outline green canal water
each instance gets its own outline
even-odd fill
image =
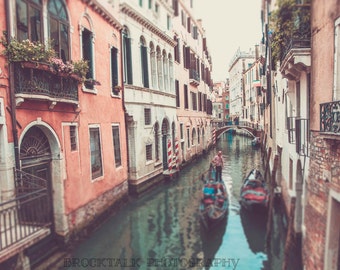
[[[261,151],[252,148],[250,138],[225,134],[218,141],[216,149],[199,158],[181,170],[178,178],[161,183],[138,197],[129,198],[128,202],[86,239],[80,242],[69,256],[63,260],[61,269],[223,269],[254,270],[260,269],[269,270],[281,269],[285,237],[285,219],[279,207],[274,208],[273,219],[269,222],[272,226],[270,237],[267,239],[268,214],[264,212],[247,212],[240,208],[239,201],[239,192],[243,179],[251,169],[255,167],[263,171]],[[222,150],[225,163],[222,173],[222,177],[228,188],[230,196],[229,211],[226,220],[211,230],[206,230],[200,222],[198,212],[201,189],[203,185],[202,177],[208,169],[211,160],[217,150]]]

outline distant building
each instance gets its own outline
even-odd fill
[[[213,84],[211,76],[212,66],[212,62],[208,47],[208,43],[201,20],[197,20],[194,16],[193,1],[173,1],[174,7],[173,35],[176,43],[174,60],[175,72],[176,110],[177,119],[176,126],[176,139],[179,144],[180,157],[179,164],[189,161],[201,154],[212,145],[212,128],[211,117],[212,111],[211,92]]]
[[[255,50],[249,50],[249,52],[245,52],[238,49],[230,63],[229,68],[229,83],[230,105],[230,116],[232,120],[239,119],[241,122],[244,117],[244,113],[243,109],[244,103],[243,97],[244,95],[244,91],[243,72],[247,69],[252,65],[255,60]]]

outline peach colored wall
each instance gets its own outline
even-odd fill
[[[339,16],[340,12],[340,8],[337,0],[331,0],[327,1],[312,1],[312,18],[311,22],[312,34],[312,62],[311,85],[311,113],[310,117],[311,119],[310,124],[311,130],[319,130],[320,126],[319,104],[332,101],[334,61],[334,22]]]
[[[95,78],[102,84],[97,86],[97,94],[84,92],[80,87],[78,92],[79,96],[79,108],[75,108],[74,105],[59,103],[50,111],[46,101],[25,101],[17,110],[18,123],[23,127],[19,131],[19,138],[22,138],[26,126],[40,118],[45,123],[51,127],[56,134],[61,147],[61,155],[64,167],[60,177],[64,184],[64,198],[58,198],[65,201],[65,212],[68,214],[94,200],[104,193],[113,189],[127,180],[127,153],[124,115],[122,97],[112,97],[110,85],[111,71],[110,45],[118,49],[118,57],[120,57],[120,31],[112,26],[90,7],[86,7],[81,1],[68,1],[68,11],[72,29],[71,34],[71,60],[77,60],[81,59],[79,25],[85,10],[91,19],[93,29],[89,29],[95,34],[94,52],[95,60]],[[103,176],[92,182],[91,177],[89,126],[93,124],[100,126],[100,132],[103,172]],[[112,131],[112,124],[120,124],[120,141],[122,166],[116,168],[114,162],[114,154]],[[78,124],[78,151],[70,152],[69,123]],[[120,77],[120,84],[123,78]],[[90,24],[85,24],[88,28]]]

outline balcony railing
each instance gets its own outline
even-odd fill
[[[14,67],[15,73],[15,94],[18,96],[24,94],[24,98],[37,99],[43,99],[44,95],[49,100],[61,101],[75,103],[78,99],[78,92],[79,80],[71,74],[59,74],[53,73],[47,64],[29,63],[34,65],[27,65],[23,63],[15,63]]]
[[[15,198],[12,199],[0,204],[0,234],[1,238],[0,245],[0,262],[26,247],[32,245],[43,237],[49,235],[52,217],[52,210],[50,196],[48,192],[46,180],[37,177],[26,173],[22,171],[15,171],[15,180],[16,186]]]
[[[340,101],[333,101],[335,102],[331,102],[320,104],[320,131],[323,132],[336,133],[334,134],[340,135]]]
[[[190,84],[199,85],[200,81],[200,77],[198,71],[194,70],[196,69],[191,69],[190,68],[189,73]]]
[[[294,12],[294,25],[292,30],[284,35],[283,40],[284,47],[282,51],[281,58],[281,62],[292,49],[296,49],[311,48],[311,41],[310,18],[310,5],[296,5]]]

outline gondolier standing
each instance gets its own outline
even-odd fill
[[[221,181],[222,181],[222,170],[223,164],[222,151],[218,151],[217,155],[213,158],[212,163],[215,167],[216,168],[215,179],[216,182]]]

